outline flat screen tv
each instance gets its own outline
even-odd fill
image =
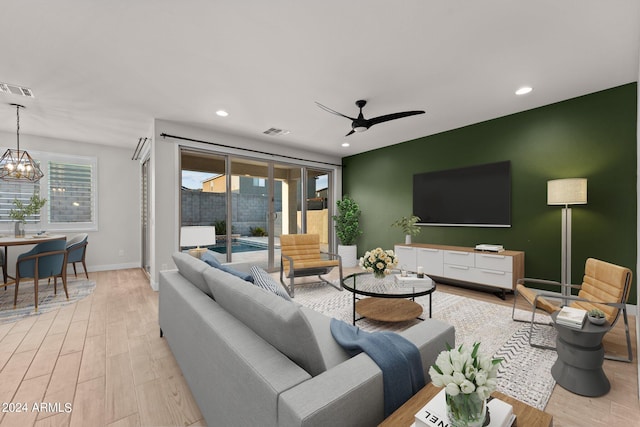
[[[510,160],[488,164],[476,165],[468,167],[415,174],[413,181],[413,214],[421,218],[420,225],[451,226],[504,227],[511,227],[511,171]]]

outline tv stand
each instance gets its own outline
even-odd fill
[[[399,261],[397,266],[410,271],[416,271],[418,266],[422,267],[425,273],[438,282],[455,285],[484,289],[495,293],[499,297],[505,300],[505,292],[514,290],[518,280],[524,277],[524,252],[506,250],[499,253],[478,251],[471,247],[464,247],[417,243],[415,244],[395,244],[395,252]]]

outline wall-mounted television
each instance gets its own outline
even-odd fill
[[[415,174],[413,180],[413,214],[421,218],[420,225],[448,226],[505,227],[511,227],[511,168],[510,161],[501,162]]]

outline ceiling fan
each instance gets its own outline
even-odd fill
[[[323,105],[316,101],[317,106],[328,112],[348,119],[352,121],[352,130],[344,136],[348,136],[356,132],[363,132],[370,128],[373,125],[409,116],[426,113],[425,111],[419,110],[394,113],[376,117],[369,119],[365,119],[362,112],[362,108],[366,105],[367,101],[365,100],[359,100],[354,103],[360,110],[359,114],[357,118],[350,117],[336,111]]]

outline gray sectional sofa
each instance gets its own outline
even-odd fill
[[[383,420],[383,389],[382,372],[369,356],[363,353],[350,358],[334,340],[330,331],[330,318],[283,298],[183,253],[176,253],[173,258],[179,270],[161,271],[159,286],[159,321],[160,327],[209,426],[240,427],[261,426],[374,426]],[[450,325],[431,318],[401,333],[419,348],[427,381],[429,367],[447,343],[454,345],[454,328]]]

